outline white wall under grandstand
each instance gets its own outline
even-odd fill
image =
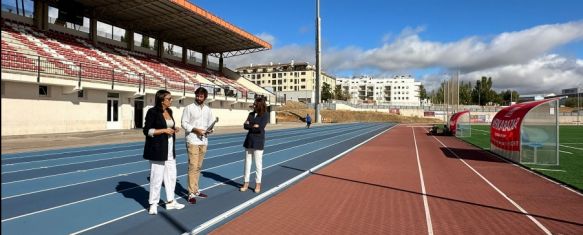
[[[2,136],[36,134],[65,133],[114,129],[128,129],[135,128],[134,114],[135,110],[134,104],[137,87],[127,87],[116,85],[115,90],[111,90],[111,84],[83,82],[84,97],[79,98],[75,89],[76,81],[51,78],[41,78],[41,83],[37,84],[35,76],[22,74],[8,73],[2,71]],[[223,126],[242,125],[248,113],[248,103],[238,102],[233,99],[221,96],[210,102],[214,114],[220,118],[217,127]],[[108,93],[119,93],[119,112],[117,125],[108,125],[107,119],[107,101]],[[194,102],[194,94],[188,94],[182,102],[177,101],[182,97],[181,93],[174,92],[175,100],[172,107],[175,120],[180,124],[182,112],[185,106]],[[149,89],[144,99],[142,122],[148,108],[153,107],[155,89]],[[49,88],[47,96],[39,96],[39,85],[45,85]]]

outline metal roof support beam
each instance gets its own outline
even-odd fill
[[[157,45],[157,56],[158,58],[162,58],[164,50],[163,46],[164,44],[163,45],[163,40],[160,40],[162,39],[158,37],[156,41]]]
[[[90,24],[89,28],[90,34],[90,39],[94,46],[95,45],[97,44],[97,20],[94,16],[95,11],[91,11]]]
[[[34,1],[34,11],[33,18],[34,26],[39,29],[42,30],[48,30],[48,24],[49,26],[48,20],[49,16],[48,11],[49,7],[47,2],[43,1]]]
[[[169,23],[180,20],[191,15],[187,12],[176,12],[178,13],[168,15],[168,14],[157,15],[155,16],[150,16],[146,18],[141,18],[130,21],[122,21],[117,23],[119,23],[125,25],[136,25],[134,24],[148,25],[148,27],[153,28],[159,25]],[[166,31],[171,31],[171,29],[170,29]],[[179,28],[180,29],[183,27]]]
[[[207,54],[206,52],[202,54],[202,67],[203,69],[207,69],[208,59],[208,52]]]
[[[223,70],[223,53],[220,53],[219,62],[219,71],[222,72]]]
[[[224,58],[225,58],[242,55],[252,53],[268,50],[267,48],[256,48],[254,49],[240,50],[234,51],[230,51],[222,52]],[[218,53],[211,53],[210,55],[214,57],[220,57],[220,54]]]
[[[134,51],[134,31],[132,30],[126,29],[128,37],[127,40],[127,49],[130,51]]]
[[[182,46],[182,63],[186,64],[187,62],[188,54],[187,56],[187,51],[188,49],[184,46]]]
[[[96,8],[98,10],[103,13],[113,7],[117,7],[119,9],[115,11],[112,11],[112,13],[117,14],[124,13],[122,12],[133,10],[137,8],[144,7],[160,1],[161,0],[157,0],[145,1],[141,0],[139,1],[113,1],[113,3],[107,5],[103,5]]]

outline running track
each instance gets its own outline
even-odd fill
[[[583,234],[583,196],[579,193],[572,191],[452,137],[433,136],[427,135],[427,128],[399,125],[320,170],[315,172],[299,183],[215,230],[215,234]],[[302,172],[306,168],[291,166]]]
[[[2,233],[11,234],[179,234],[187,232],[230,234],[403,234],[583,234],[583,196],[451,137],[428,136],[426,128],[403,125],[393,127],[387,124],[347,124],[305,129],[292,129],[269,132],[264,165],[264,188],[261,194],[238,192],[242,169],[242,134],[221,135],[213,137],[204,165],[201,187],[211,197],[179,211],[165,211],[162,207],[156,217],[146,214],[149,164],[141,158],[142,143],[136,143],[8,155],[2,155]],[[177,143],[179,183],[177,190],[180,196],[185,193],[186,171],[184,141]]]
[[[389,129],[393,125],[384,123],[352,124],[323,126],[309,129],[304,128],[268,131],[264,160],[263,192],[259,195],[252,192],[240,193],[239,189],[243,168],[243,141],[245,133],[211,136],[208,152],[204,162],[200,184],[202,190],[209,195],[209,199],[202,199],[194,206],[187,205],[183,210],[167,211],[161,207],[157,216],[147,215],[149,163],[142,159],[143,142],[12,154],[3,154],[1,159],[2,183],[1,201],[2,205],[2,234],[179,234],[197,229],[207,231],[223,223],[273,195],[285,184],[293,183],[308,173],[296,170],[296,168],[309,169],[328,161],[344,152]],[[187,166],[184,139],[179,139],[176,145],[178,176],[177,195],[179,202],[185,203]],[[233,214],[224,220],[215,218],[225,213]]]

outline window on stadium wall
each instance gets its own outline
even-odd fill
[[[16,1],[2,1],[1,7],[3,12],[6,12],[20,15],[25,17],[32,18],[33,16],[34,10],[34,2],[31,0],[20,0]]]
[[[515,162],[526,164],[555,165],[559,164],[558,109],[558,99],[547,99],[516,104],[503,109],[496,114],[492,121],[490,137],[491,143],[491,150],[500,155]]]
[[[471,135],[470,114],[468,110],[464,111],[458,112],[452,115],[449,122],[449,130],[451,130],[452,134],[456,136],[457,137],[470,137]]]

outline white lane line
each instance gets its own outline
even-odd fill
[[[27,164],[35,164],[43,162],[51,162],[69,160],[73,159],[84,158],[91,156],[105,157],[103,158],[98,158],[92,161],[108,160],[113,158],[108,158],[109,155],[116,153],[130,151],[136,151],[140,152],[133,155],[126,155],[121,157],[124,157],[138,155],[142,155],[141,149],[128,149],[130,150],[125,150],[106,152],[98,153],[83,155],[78,155],[53,159],[37,160],[7,164],[2,165],[5,166],[11,166]],[[3,172],[1,174],[18,172],[36,169],[40,169],[44,167],[39,167],[35,168],[31,168],[22,170],[9,171]],[[237,141],[224,142],[212,143],[215,144],[220,144],[240,142],[240,140],[235,140]],[[62,164],[60,165],[51,165],[46,167],[52,167],[64,165],[70,165],[68,164]],[[74,162],[69,164],[84,163],[83,161],[81,162]],[[177,143],[177,145],[184,146],[184,143]],[[136,147],[143,146],[143,142],[141,145],[136,145]],[[90,161],[84,161],[87,162],[92,162]],[[179,150],[181,149],[176,149]]]
[[[5,219],[0,222],[4,222],[24,217],[44,212],[68,206],[95,199],[119,193],[139,187],[142,187],[149,184],[145,184],[138,186],[126,189],[127,190],[117,191],[113,192],[81,200],[49,208],[21,215]],[[302,146],[311,144],[322,141],[327,140],[327,139],[320,140],[295,146],[290,148],[280,150],[270,153],[264,155],[264,156],[272,154],[286,150],[297,148]],[[242,160],[244,159],[224,164],[206,169],[203,169],[206,171],[231,164],[244,161]],[[340,135],[334,137],[339,137],[347,135],[351,135],[351,133],[348,133]],[[347,140],[352,139],[361,135],[357,135],[351,138],[339,142],[343,142]],[[184,177],[188,174],[184,174],[176,177]],[[320,150],[327,147],[323,147],[313,151]],[[377,126],[372,126],[367,129],[371,129]],[[181,198],[177,198],[177,200],[179,199]]]
[[[565,170],[553,169],[536,168],[535,168],[530,168],[534,170],[549,171],[562,172],[566,172]]]
[[[557,185],[567,190],[580,196],[583,196],[583,193],[582,193],[571,188],[559,182],[555,181],[552,180],[544,176],[526,168],[526,167],[519,166],[519,165],[505,158],[493,153],[489,151],[484,151],[488,154],[509,164],[510,164],[519,169],[529,173],[533,175],[543,179],[549,182]]]
[[[46,176],[32,178],[2,183],[2,185],[5,185],[14,183],[23,182],[41,179],[76,173],[96,170],[115,167],[120,166],[132,164],[139,164],[143,162],[140,157],[140,160],[126,163],[108,166],[94,168],[82,170],[73,171],[64,173],[48,175]],[[324,133],[335,133],[347,130],[351,130],[356,128],[339,128],[337,129],[324,131],[316,133],[308,134],[304,135],[303,137],[319,134],[320,135]],[[1,199],[6,199],[18,196],[41,192],[40,191],[36,191],[23,194],[11,196]],[[237,146],[228,146],[230,147],[225,147],[214,149],[209,150],[209,152],[218,150],[222,149],[235,148],[235,147],[240,148]],[[205,159],[210,159],[227,155],[232,154],[237,152],[231,152],[207,158]],[[298,138],[293,136],[291,137],[285,137],[276,140],[279,141],[289,139],[295,140]],[[267,147],[275,146],[289,143],[294,141],[289,141],[280,143],[268,145]],[[58,166],[73,165],[77,163],[72,163],[70,164],[63,164],[61,165],[49,166],[52,167]],[[137,154],[133,155],[127,155],[121,157],[131,157],[138,156],[141,154]],[[50,168],[45,166],[46,167],[33,168],[36,169],[43,169]],[[177,150],[183,150],[187,148],[177,148]],[[50,188],[42,191],[56,189],[54,188]],[[176,157],[181,156],[186,154],[178,154]],[[120,157],[116,157],[114,158],[109,158],[111,159],[122,158]],[[107,160],[109,159],[96,160],[96,161]],[[60,187],[65,187],[71,185],[65,185]],[[216,144],[222,144],[226,142],[224,142]],[[179,165],[184,163],[180,162]],[[225,143],[231,143],[230,141]],[[25,169],[20,171],[26,171]],[[107,179],[106,177],[101,179]],[[133,173],[138,173],[136,172],[130,172]]]
[[[109,147],[90,149],[76,150],[72,151],[68,151],[60,152],[60,151],[48,153],[40,154],[36,154],[23,156],[13,157],[9,157],[1,160],[9,160],[16,159],[31,158],[50,155],[55,155],[71,153],[79,153],[91,151],[100,150],[110,150],[118,148],[132,147],[136,147],[143,146],[143,143],[137,145],[133,144],[115,147],[112,148],[111,146]],[[119,150],[118,151],[114,151],[112,152],[127,151],[125,150]]]
[[[276,192],[300,178],[304,176],[310,172],[310,169],[293,178],[269,190],[228,211],[200,225],[193,230],[193,235],[196,229],[204,225],[205,229],[217,223],[244,208],[251,205],[257,201],[261,200],[264,196],[261,195],[268,195],[272,194]],[[85,229],[72,233],[70,235],[76,235],[102,226],[122,219],[145,211],[142,209],[137,211],[130,213],[112,220],[107,221]],[[326,146],[307,153],[273,164],[263,168],[267,169],[281,164],[301,157],[306,156],[310,153],[329,147],[330,146]],[[225,184],[224,182],[234,181],[244,176],[238,176],[220,183],[215,184],[205,188],[202,191],[210,189]],[[336,158],[340,156],[351,150],[348,150],[336,156]],[[267,155],[286,150],[287,149],[283,149],[272,153],[266,154]],[[224,164],[226,165],[238,162],[242,162],[244,160],[240,160],[235,162]],[[325,163],[332,162],[329,160],[315,167],[323,165]],[[350,149],[353,149],[361,145],[357,145]],[[183,198],[179,197],[174,200],[179,200]],[[351,138],[350,139],[356,138],[358,135]],[[258,197],[262,197],[256,200],[254,199]],[[341,141],[339,143],[346,141],[347,140]],[[252,204],[248,202],[253,201]],[[210,224],[212,220],[214,223]],[[232,210],[239,208],[235,211]],[[232,213],[226,214],[231,211]],[[291,148],[300,147],[298,146],[294,147]],[[148,185],[145,184],[141,186]],[[370,139],[365,141],[369,141]],[[136,186],[135,188],[140,186]]]
[[[1,172],[2,175],[10,173],[14,173],[33,170],[44,169],[55,167],[72,165],[86,163],[101,161],[108,160],[118,159],[120,158],[133,157],[141,155],[143,153],[136,153],[138,154],[129,155],[125,155],[117,157],[114,157],[99,159],[85,161],[75,162],[63,164],[59,164],[47,166],[40,166],[40,167],[24,169],[11,171]],[[89,155],[85,155],[83,156],[78,156],[80,157],[91,156]],[[56,159],[50,159],[54,161]],[[41,161],[36,161],[39,162]],[[31,162],[26,162],[29,163]]]
[[[38,154],[34,154],[35,152],[29,152],[30,155],[23,156],[9,157],[3,156],[3,161],[6,160],[17,159],[30,158],[50,155],[54,155],[70,153],[80,153],[89,151],[100,150],[110,150],[118,148],[133,147],[138,147],[143,146],[143,141],[139,142],[135,142],[125,143],[128,145],[122,144],[112,144],[115,145],[122,145],[120,146],[112,147],[108,145],[105,145],[109,147],[103,147],[91,148],[91,146],[83,147],[75,147],[78,148],[84,148],[77,150],[69,151],[65,151],[61,152],[60,150],[45,150],[48,151],[53,151],[53,152]],[[242,132],[240,133],[234,135],[236,136],[231,136],[231,134],[224,134],[230,136],[220,136],[216,137],[218,141],[218,137],[221,140],[240,138],[239,134],[243,135],[246,134]],[[300,130],[286,131],[276,130],[272,131],[277,134],[281,133],[285,135],[291,133],[302,132],[301,128]],[[351,125],[343,126],[336,128],[338,126],[332,126],[326,129],[337,129],[345,127],[357,126],[358,122],[356,125]],[[21,163],[15,163],[11,164],[1,164],[4,165],[8,165],[19,164]],[[237,141],[232,141],[230,142],[219,142],[222,143],[231,143]],[[108,152],[112,153],[126,150],[120,150],[118,151]],[[17,154],[24,154],[22,153],[14,153]],[[37,152],[44,152],[43,150]],[[80,155],[83,156],[89,156],[87,155]],[[89,147],[91,149],[85,149]],[[218,143],[212,143],[215,144],[220,144]],[[183,142],[179,144],[184,144]],[[38,160],[34,162],[39,162]]]
[[[55,159],[49,159],[43,160],[22,162],[9,164],[5,164],[2,166],[12,166],[26,164],[35,164],[41,162],[60,161],[80,158],[84,158],[90,156],[97,155],[101,155],[105,158],[100,158],[90,161],[74,162],[65,164],[44,166],[39,167],[20,170],[10,171],[4,171],[0,174],[12,173],[30,170],[38,169],[42,169],[50,167],[62,166],[95,161],[114,159],[115,158],[106,158],[112,153],[128,151],[135,151],[140,149],[131,149],[129,150],[124,150],[92,154],[67,157]],[[342,126],[334,129],[330,128],[318,132],[307,134],[305,136],[313,134],[320,134],[323,132],[329,133],[328,132],[338,131],[355,127],[360,125],[351,125],[349,126]],[[228,139],[233,138],[238,138],[234,141],[218,142],[213,142],[213,145],[222,144],[232,143],[236,143],[241,142],[242,135],[237,137],[228,137],[220,140],[224,141],[224,140]],[[270,137],[275,137],[286,136],[292,133],[300,132],[301,130],[298,131],[282,132],[282,135],[274,135]],[[137,155],[141,155],[141,152],[133,155],[126,155],[121,157],[129,157]],[[185,143],[176,143],[181,146],[185,146]],[[184,147],[176,150],[182,150],[187,148]],[[280,139],[291,138],[292,137],[284,137]]]
[[[425,186],[424,182],[424,178],[422,169],[418,150],[418,146],[416,140],[415,131],[414,133],[414,128],[411,128],[413,135],[415,147],[417,162],[420,178],[421,187],[422,191],[422,195],[425,211],[425,215],[427,224],[428,234],[432,235],[433,234],[433,230],[430,212],[429,208],[427,195]]]
[[[345,151],[322,163],[308,170],[303,172],[295,177],[284,182],[267,191],[266,192],[255,197],[211,219],[193,229],[190,234],[197,234],[201,232],[244,209],[265,198],[277,192],[291,184],[306,176],[310,173],[320,168],[341,157],[347,153],[360,146],[366,143],[380,135],[391,129],[396,126],[392,126],[392,127],[372,137]],[[310,153],[305,153],[297,157],[300,157]],[[315,150],[311,152],[318,151]],[[334,145],[339,143],[335,143]]]
[[[561,144],[560,145],[560,146],[568,148],[570,148],[578,150],[583,150],[583,148],[581,148],[573,147]]]
[[[464,160],[461,158],[453,151],[437,138],[433,136],[437,141],[451,153],[456,156],[456,157],[476,174],[481,178],[489,185],[494,189],[508,201],[512,204],[532,221],[546,234],[551,235],[552,233],[543,225],[535,218],[533,217],[524,209],[518,204],[509,197],[492,183],[487,179],[471,166]]]
[[[31,164],[45,162],[69,160],[73,159],[82,158],[93,156],[105,155],[103,156],[106,157],[110,154],[129,151],[136,151],[136,149],[131,149],[129,150],[125,150],[108,152],[91,154],[85,155],[79,155],[68,157],[59,158],[53,159],[49,159],[34,161],[21,162],[9,164],[5,164],[2,166],[13,166],[27,164]],[[13,173],[18,172],[36,169],[40,169],[44,168],[53,167],[53,165],[49,165],[51,166],[43,166],[35,168],[31,168],[22,170],[6,171],[2,172],[1,174]],[[98,158],[97,160],[93,160],[95,161],[108,159],[110,158]],[[130,155],[126,155],[124,156],[128,156]]]
[[[98,179],[88,180],[71,184],[57,186],[57,187],[48,188],[30,192],[23,193],[15,195],[4,197],[0,199],[3,200],[23,196],[32,194],[64,188],[77,185],[99,181],[122,176],[126,176],[129,174],[134,174],[147,171],[151,169],[142,170],[130,172],[118,173],[107,177],[103,177]],[[59,174],[57,174],[29,179],[21,180],[17,182],[22,182],[47,178],[55,177],[61,175],[71,174],[89,171],[97,170],[101,170],[107,168],[133,164],[140,164],[144,162],[143,160],[141,161],[132,162],[110,166],[89,169],[82,171],[76,171]],[[205,159],[210,159],[224,156],[240,152],[240,149],[235,151],[226,153],[207,158]],[[314,133],[312,134],[332,133],[340,132],[346,129],[348,130],[357,129],[355,128],[346,128],[339,130],[329,131]],[[270,147],[289,143],[294,141],[289,141],[276,144],[268,145]],[[214,150],[222,149],[235,148],[241,148],[237,146],[228,146],[230,147],[219,148]],[[286,137],[278,140],[293,139],[298,139],[295,137]],[[183,164],[187,163],[186,159],[184,162],[177,163],[177,166]],[[186,153],[182,154],[178,154],[177,157],[186,156]],[[8,182],[6,183],[2,183],[2,185],[13,183],[14,182]],[[309,136],[310,134],[304,136]]]
[[[561,152],[568,154],[571,154],[572,156],[573,153],[561,150],[558,151]]]

